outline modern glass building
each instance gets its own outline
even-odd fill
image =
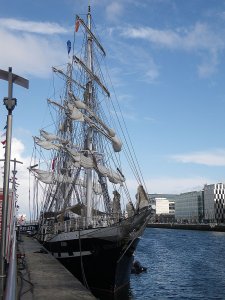
[[[220,223],[221,223],[225,222],[225,184],[221,183],[216,184],[205,185],[204,188],[204,201],[205,219],[211,222],[217,221],[215,222]]]
[[[204,210],[203,195],[203,191],[193,191],[191,192],[183,193],[179,195],[177,195],[175,203],[175,218],[177,222],[198,223],[202,221],[204,217]]]

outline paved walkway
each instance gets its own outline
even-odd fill
[[[50,254],[46,251],[42,251],[44,249],[38,241],[31,237],[27,237],[26,235],[21,235],[21,241],[18,242],[19,253],[22,257],[19,259],[18,268],[18,299],[25,300],[41,300],[45,299],[52,300],[92,300],[96,299],[73,275]]]

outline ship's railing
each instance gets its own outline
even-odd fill
[[[89,224],[88,228],[93,228],[106,227],[114,224],[118,222],[119,220],[119,215],[111,217],[105,217],[107,216],[102,217],[96,216],[98,217],[92,217],[89,221],[87,218],[83,217],[71,218],[67,220],[60,222],[55,223],[54,226],[54,234],[57,234],[63,232],[69,232],[87,228],[87,224]],[[51,227],[50,225],[49,223],[49,227]]]

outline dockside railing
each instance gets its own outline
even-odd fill
[[[12,241],[9,261],[9,266],[7,274],[6,284],[5,295],[4,300],[16,300],[17,298],[17,257],[16,252],[17,254],[16,247],[16,236],[15,219],[14,221],[14,228],[12,237]]]

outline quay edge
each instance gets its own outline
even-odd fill
[[[187,224],[169,223],[150,223],[146,226],[148,227],[155,228],[176,229],[193,230],[209,231],[212,231],[225,232],[225,225],[215,224]]]
[[[18,288],[17,286],[18,294],[18,299],[25,300],[33,300],[31,299],[40,300],[44,299],[53,300],[59,300],[63,299],[72,300],[92,300],[96,299],[91,293],[91,292],[84,287],[79,280],[74,277],[68,270],[49,253],[43,247],[36,239],[26,236],[26,234],[22,234],[18,243],[18,253],[20,258],[18,258]]]

